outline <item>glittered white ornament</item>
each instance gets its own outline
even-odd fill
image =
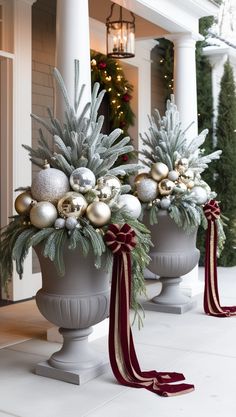
[[[206,203],[208,198],[207,191],[206,192],[205,188],[198,186],[194,186],[191,191],[190,196],[193,197],[195,203],[199,205],[205,204]]]
[[[47,168],[38,172],[33,179],[31,189],[31,193],[33,198],[38,201],[48,201],[54,204],[67,192],[69,191],[70,187],[68,179],[66,175],[61,171],[57,169],[51,168]]]
[[[157,181],[161,181],[163,179],[167,177],[169,170],[167,165],[161,162],[157,162],[153,164],[151,168],[151,175],[153,179]]]
[[[65,226],[65,219],[61,218],[57,218],[55,221],[54,226],[55,229],[63,229]]]
[[[68,217],[65,222],[65,226],[68,230],[72,230],[77,227],[78,221],[73,217]]]
[[[68,192],[65,196],[60,199],[57,206],[60,216],[65,217],[72,217],[76,218],[76,219],[84,214],[88,205],[88,204],[86,200],[82,194],[74,192]]]
[[[90,190],[95,186],[96,180],[94,173],[89,169],[85,167],[79,167],[73,171],[70,177],[70,182],[71,188],[75,191],[82,193],[85,193]]]
[[[124,194],[119,196],[118,202],[117,202],[119,207],[124,207],[132,217],[136,219],[140,216],[142,208],[141,209],[141,204],[138,198],[132,195],[128,194]]]
[[[168,174],[168,179],[174,182],[175,181],[179,178],[179,172],[175,170],[171,170]]]
[[[100,227],[108,223],[110,219],[111,215],[111,211],[109,207],[106,203],[100,201],[98,202],[94,202],[90,204],[87,208],[86,213],[87,217],[91,222],[94,225]]]
[[[148,202],[152,201],[157,197],[158,193],[158,183],[152,179],[150,178],[144,178],[138,182],[136,186],[138,198],[143,202]]]
[[[57,211],[55,207],[52,203],[46,201],[42,201],[35,204],[32,208],[30,212],[30,220],[32,224],[36,227],[40,229],[52,226],[54,223],[57,217]]]
[[[170,199],[166,198],[162,198],[164,199],[161,199],[160,204],[160,208],[164,210],[167,210],[170,206],[171,202]]]

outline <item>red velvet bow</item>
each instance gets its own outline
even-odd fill
[[[107,245],[114,254],[120,254],[123,252],[130,252],[136,245],[135,233],[133,229],[127,224],[124,224],[121,228],[119,225],[115,224],[110,224],[108,230],[104,237],[105,240]]]
[[[203,209],[206,217],[208,221],[213,221],[220,217],[220,208],[217,201],[213,200],[211,200],[206,204],[205,205]]]

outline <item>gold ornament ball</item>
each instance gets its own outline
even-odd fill
[[[159,184],[158,186],[160,194],[163,195],[170,195],[172,192],[175,186],[175,183],[172,181],[168,179],[163,179]]]
[[[41,229],[52,226],[57,218],[57,211],[54,205],[51,203],[47,201],[43,201],[35,204],[32,208],[30,212],[30,220],[33,225],[38,228]]]
[[[136,186],[144,179],[145,179],[150,177],[149,173],[145,172],[141,172],[143,173],[140,173],[135,177],[134,182]]]
[[[94,202],[90,204],[87,208],[86,213],[87,217],[94,226],[96,226],[100,227],[108,223],[110,219],[111,215],[111,211],[109,207],[106,203],[100,201],[98,202]]]
[[[97,181],[97,188],[100,189],[106,186],[110,187],[111,189],[120,190],[121,188],[121,183],[119,179],[116,176],[112,175],[106,175],[106,176],[98,178]]]
[[[104,186],[103,187],[99,189],[99,200],[105,202],[107,202],[111,200],[113,193],[111,187],[110,187],[106,185]]]
[[[65,196],[58,201],[58,205],[57,206],[59,214],[62,217],[73,217],[76,219],[82,216],[85,212],[88,205],[87,201],[86,200],[82,194],[74,192],[68,192]]]
[[[179,181],[175,188],[176,189],[177,187],[177,191],[179,190],[182,194],[187,191],[187,185],[184,183],[180,181]]]
[[[165,164],[161,162],[157,162],[153,164],[151,168],[151,174],[152,178],[156,181],[160,181],[165,178],[166,178],[169,172],[168,166]]]
[[[27,214],[30,210],[32,207],[32,203],[33,199],[30,193],[28,192],[24,192],[20,194],[19,194],[16,199],[15,202],[15,209],[17,213],[21,215],[23,214]]]

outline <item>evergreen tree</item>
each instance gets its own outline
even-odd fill
[[[218,199],[221,203],[221,208],[224,215],[228,217],[228,227],[225,228],[226,240],[224,249],[219,260],[219,265],[224,266],[231,266],[236,265],[236,178],[235,174],[236,158],[236,95],[233,71],[229,61],[227,61],[224,66],[224,72],[221,81],[221,88],[219,96],[218,113],[218,117],[216,133],[217,141],[217,147],[223,151],[221,158],[216,165],[217,178],[215,184],[216,191],[218,195]]]

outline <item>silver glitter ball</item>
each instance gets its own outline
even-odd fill
[[[42,170],[37,173],[33,179],[31,189],[31,193],[33,198],[38,201],[48,201],[54,204],[56,204],[59,199],[67,193],[70,189],[69,181],[66,175],[61,171],[57,169],[52,168],[48,168]]]
[[[77,220],[73,217],[68,217],[65,222],[65,225],[68,230],[71,230],[75,229],[78,223]]]
[[[75,191],[82,193],[85,193],[90,190],[94,187],[96,183],[96,179],[94,173],[89,169],[85,167],[82,167],[75,169],[72,173],[70,177],[70,182],[71,188]]]
[[[54,228],[57,229],[63,229],[65,226],[65,219],[61,218],[57,218],[54,224]]]
[[[143,202],[148,202],[152,201],[157,198],[158,192],[158,183],[154,180],[150,178],[143,178],[141,181],[136,184],[137,194],[139,199]]]
[[[130,194],[124,194],[119,196],[118,202],[117,202],[119,207],[124,207],[130,215],[131,216],[136,219],[140,216],[141,212],[141,204],[138,198]]]

